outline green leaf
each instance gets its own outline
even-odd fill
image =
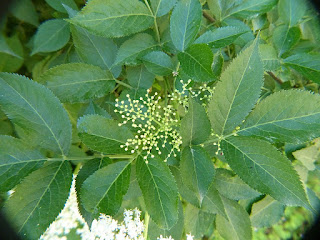
[[[24,61],[23,55],[24,55],[23,47],[18,37],[18,35],[15,35],[11,37],[6,37],[1,34],[0,35],[0,71],[5,72],[14,72],[18,70],[22,65]]]
[[[10,190],[21,181],[21,180],[35,170],[42,166],[42,165],[47,159],[43,157],[41,153],[37,150],[32,149],[28,148],[27,144],[19,139],[8,136],[0,135],[0,192],[5,192]]]
[[[79,136],[83,143],[93,150],[105,153],[106,154],[126,153],[125,149],[120,146],[124,145],[129,138],[132,140],[133,136],[129,129],[124,126],[118,126],[118,123],[114,120],[108,119],[102,116],[98,115],[87,115],[78,119],[78,126]]]
[[[245,1],[239,1],[239,4],[235,5],[234,7],[230,8],[227,14],[227,17],[232,16],[246,19],[254,17],[258,14],[266,13],[270,11],[278,2],[278,0],[258,0],[260,1],[254,0],[247,0]]]
[[[187,204],[184,210],[185,227],[185,231],[186,233],[190,233],[192,235],[197,239],[202,239],[202,238],[205,234],[206,231],[212,226],[214,219],[215,215],[212,214],[204,211],[190,204]]]
[[[152,50],[158,46],[158,44],[156,43],[151,35],[145,33],[141,33],[134,36],[123,43],[120,47],[114,65],[119,65],[123,64],[128,65],[137,65],[138,63],[138,58],[139,58],[147,53],[147,52]]]
[[[80,199],[82,203],[86,210],[93,213],[97,218],[101,212],[107,215],[112,215],[116,214],[119,209],[121,205],[123,196],[127,191],[129,186],[130,181],[131,161],[121,161],[109,165],[98,170],[86,179],[82,185],[80,193]]]
[[[197,39],[196,38],[195,43],[199,44],[200,43],[205,43],[209,45],[210,47],[219,48],[225,47],[231,44],[241,35],[249,31],[247,29],[243,29],[232,26],[227,26],[225,27],[221,27],[216,29],[212,31],[208,31],[203,34]]]
[[[60,12],[66,13],[67,12],[63,5],[63,4],[71,8],[76,10],[78,9],[76,4],[75,4],[74,0],[45,0],[52,8]]]
[[[280,67],[280,61],[276,50],[273,46],[265,44],[261,44],[259,47],[260,52],[262,61],[264,66],[264,70],[267,71],[275,71],[279,69]]]
[[[70,37],[70,33],[69,24],[65,21],[61,19],[52,19],[54,20],[49,20],[45,22],[40,25],[37,32],[34,37],[34,45],[32,50],[31,55],[33,55],[40,52],[51,52],[56,51],[60,49],[65,46],[68,42]]]
[[[213,14],[217,20],[217,21],[221,22],[229,9],[236,3],[239,1],[229,0],[207,0],[207,3],[210,10]]]
[[[317,83],[320,83],[320,54],[314,54],[300,53],[291,56],[283,60],[283,61],[285,65],[290,67],[302,74],[304,77]]]
[[[205,150],[201,147],[197,146],[187,147],[183,148],[181,155],[180,168],[182,180],[185,185],[192,191],[195,192],[199,201],[199,205],[201,206],[203,200],[206,195],[209,188],[214,178],[215,170],[212,162],[209,156]]]
[[[189,100],[189,106],[187,114],[184,117],[181,121],[180,132],[181,138],[182,136],[183,146],[190,145],[197,145],[203,143],[210,136],[211,132],[211,126],[205,110],[204,107],[191,98]]]
[[[174,179],[167,165],[160,157],[156,156],[149,161],[147,164],[143,158],[144,157],[139,156],[136,163],[136,171],[138,182],[143,194],[144,201],[146,205],[147,211],[160,228],[169,229],[174,226],[178,219],[178,190]]]
[[[149,72],[144,65],[138,65],[140,66],[131,67],[127,67],[127,78],[128,82],[133,88],[140,89],[149,89],[152,85],[154,81],[155,77],[155,75]]]
[[[278,222],[281,218],[283,216],[285,207],[280,203],[269,196],[266,196],[265,198],[253,204],[251,212],[250,217],[252,224],[253,227],[259,228],[266,227],[270,227]]]
[[[216,86],[213,97],[208,106],[208,115],[214,132],[219,135],[223,135],[231,133],[241,122],[247,115],[259,98],[260,90],[263,84],[263,66],[258,49],[258,39],[256,39],[251,46],[246,49],[236,58],[232,61],[226,70],[222,73],[220,82]]]
[[[279,17],[287,24],[289,25],[289,27],[296,25],[302,18],[307,10],[307,2],[303,0],[280,0],[278,6]]]
[[[239,135],[252,136],[256,136],[264,138],[271,142],[302,143],[313,139],[320,136],[320,96],[306,91],[294,90],[292,89],[278,92],[271,95],[259,103],[249,115],[241,127],[241,129],[238,133]]]
[[[118,49],[117,45],[110,39],[94,35],[89,32],[83,28],[75,26],[71,26],[71,31],[73,39],[74,44],[77,52],[83,62],[90,64],[95,65],[105,70],[109,70],[117,77],[121,71],[121,67],[112,67],[117,55]]]
[[[180,0],[175,7],[172,13],[170,21],[170,33],[172,41],[177,50],[182,52],[186,49],[191,45],[200,29],[202,17],[202,8],[199,0]]]
[[[78,25],[95,34],[106,37],[121,37],[130,35],[144,30],[150,27],[154,24],[154,18],[146,6],[141,2],[137,0],[123,0],[119,1],[109,0],[90,0],[77,16],[71,19],[71,23]]]
[[[292,49],[294,45],[295,45],[299,42],[301,35],[300,29],[297,27],[291,27],[291,28],[287,25],[281,25],[277,27],[274,30],[272,38],[273,43],[276,48],[278,52],[278,56],[280,57],[281,56],[285,53]]]
[[[83,205],[79,200],[80,200],[80,193],[81,187],[85,180],[91,175],[98,170],[106,166],[112,162],[111,159],[107,158],[97,158],[86,162],[81,168],[77,175],[75,184],[76,194],[77,194],[78,206],[80,212],[83,217],[88,224],[90,226],[92,222],[94,219],[94,217],[90,212],[86,211]]]
[[[22,236],[25,239],[29,239],[31,240],[38,239],[54,220],[63,208],[69,194],[72,178],[72,171],[70,163],[62,160],[60,162],[48,163],[43,167],[35,171],[26,177],[15,189],[14,193],[4,205],[4,210],[8,218],[15,228],[18,234]]]
[[[57,98],[52,93],[52,92],[43,86],[25,77],[16,74],[0,73],[0,104],[3,110],[15,125],[18,135],[29,143],[35,145],[54,151],[63,155],[67,155],[71,142],[71,126],[70,121],[66,112]]]
[[[233,240],[245,240],[252,239],[252,232],[250,219],[248,214],[242,206],[235,201],[222,197],[227,217],[226,219],[219,215],[217,215],[216,222],[216,227],[219,233],[224,239]]]
[[[221,197],[219,193],[215,187],[215,184],[211,184],[211,185],[208,190],[207,193],[204,198],[202,203],[201,210],[211,213],[215,214],[219,214],[224,217],[226,218],[227,217]]]
[[[166,54],[164,52],[158,51],[154,51],[147,54],[141,58],[143,61],[147,69],[152,73],[156,75],[163,76],[169,75],[173,72],[174,68],[171,58]]]
[[[83,115],[97,115],[95,114],[103,116],[109,119],[112,119],[111,115],[103,108],[97,104],[92,101],[91,100]]]
[[[166,14],[173,8],[177,1],[178,0],[150,0],[151,5],[153,12],[156,17],[160,17]]]
[[[34,6],[34,5],[31,0],[18,0],[11,6],[10,11],[12,14],[14,16],[20,20],[31,24],[35,26],[38,26],[39,24],[38,15]]]
[[[268,194],[275,199],[286,205],[296,205],[303,206],[310,209],[310,206],[304,190],[298,175],[291,164],[291,162],[274,147],[266,141],[250,137],[230,137],[221,141],[221,147],[227,161],[230,166],[239,177],[250,186],[262,193]]]
[[[220,194],[230,199],[237,200],[254,198],[260,196],[261,194],[250,187],[245,183],[236,175],[230,171],[226,169],[216,169],[216,174],[214,182],[214,186],[216,187]]]
[[[213,54],[209,46],[205,44],[195,44],[190,46],[186,51],[178,53],[178,58],[180,62],[182,70],[195,81],[200,82],[207,82],[215,80],[215,76],[213,73],[212,68],[213,58]]]
[[[312,171],[316,169],[316,163],[314,163],[318,160],[320,153],[319,149],[320,147],[320,139],[315,139],[311,145],[305,148],[292,152],[292,155],[298,160],[310,171]]]
[[[98,98],[102,97],[108,93],[113,89],[115,85],[115,81],[112,75],[98,67],[92,65],[81,63],[71,63],[67,64],[62,64],[48,70],[44,74],[40,76],[40,82],[46,82],[47,87],[52,90],[55,95],[63,102],[85,102],[91,99]]]

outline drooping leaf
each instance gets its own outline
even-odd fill
[[[48,70],[44,74],[40,76],[40,82],[46,82],[47,87],[52,90],[55,95],[63,102],[84,102],[92,99],[101,97],[105,95],[113,89],[115,85],[115,81],[113,77],[110,73],[105,71],[98,67],[92,65],[81,63],[71,63],[67,64],[62,64]]]
[[[259,103],[249,115],[243,124],[238,134],[240,135],[261,137],[273,142],[302,143],[313,139],[320,136],[320,96],[306,91],[294,90],[287,90],[274,93]]]
[[[219,214],[222,216],[226,218],[227,217],[221,197],[219,193],[215,187],[215,185],[216,184],[212,183],[207,192],[207,193],[204,198],[202,203],[201,210],[211,213],[215,214]]]
[[[88,224],[90,226],[92,222],[94,219],[94,215],[91,213],[85,210],[84,206],[83,206],[82,202],[78,201],[80,200],[80,193],[81,187],[85,180],[91,175],[98,170],[106,166],[111,163],[111,159],[107,158],[97,158],[86,162],[81,168],[77,175],[76,180],[75,187],[77,196],[78,204],[78,208],[82,216]]]
[[[254,17],[258,14],[260,14],[265,13],[269,11],[277,4],[278,0],[258,0],[260,1],[252,0],[248,0],[244,1],[239,1],[239,4],[235,5],[234,7],[230,8],[227,14],[228,18],[230,16],[238,17],[246,19],[249,18]]]
[[[146,6],[138,0],[123,0],[119,1],[109,0],[90,0],[77,16],[71,19],[71,23],[78,25],[98,35],[106,37],[121,37],[130,35],[145,30],[154,24],[154,18]]]
[[[12,14],[13,15],[20,20],[31,24],[35,26],[38,26],[39,24],[38,15],[36,11],[35,7],[31,0],[18,0],[11,6],[10,11]]]
[[[178,0],[150,0],[151,5],[153,12],[153,13],[156,17],[160,17],[168,13],[174,6],[177,1]]]
[[[57,162],[49,163],[27,176],[15,189],[15,191],[8,201],[4,204],[4,210],[8,218],[15,228],[18,234],[25,239],[33,240],[39,238],[47,228],[55,219],[63,208],[69,194],[72,178],[72,170],[69,162],[61,160],[61,162]]]
[[[221,142],[221,147],[228,163],[235,173],[237,173],[241,179],[247,183],[248,185],[262,193],[268,194],[275,199],[284,204],[289,205],[296,205],[303,206],[310,209],[310,206],[304,190],[298,175],[291,164],[291,162],[274,147],[269,143],[263,140],[257,139],[250,137],[229,137]]]
[[[174,8],[171,16],[170,23],[170,33],[172,41],[174,45],[177,50],[182,52],[190,46],[194,40],[200,28],[202,16],[202,8],[199,0],[180,0]]]
[[[105,70],[110,70],[116,78],[120,74],[121,70],[120,66],[116,67],[112,67],[117,55],[118,49],[117,45],[110,39],[94,35],[89,32],[85,29],[77,26],[72,26],[71,30],[74,46],[75,44],[76,51],[84,63],[95,65]]]
[[[285,207],[284,205],[275,200],[269,196],[266,196],[265,198],[253,204],[251,212],[250,217],[252,224],[253,227],[261,228],[264,227],[269,227],[276,223],[280,220],[283,215]]]
[[[202,143],[210,136],[211,132],[211,126],[205,110],[204,107],[191,98],[189,100],[189,106],[188,111],[184,118],[181,121],[180,130],[180,134],[182,138],[183,144],[183,146],[191,145],[197,145]]]
[[[39,168],[47,159],[37,150],[32,149],[27,147],[27,144],[19,139],[8,136],[0,135],[0,192],[5,192],[10,190],[22,180],[25,177],[33,171]]]
[[[251,46],[244,50],[237,58],[233,60],[225,71],[221,74],[221,80],[217,85],[213,97],[208,106],[208,115],[214,132],[219,135],[223,135],[231,133],[241,122],[247,115],[258,99],[263,82],[263,65],[259,54],[258,43],[258,39],[256,39]]]
[[[45,0],[51,7],[60,12],[66,13],[67,12],[63,5],[65,5],[71,8],[76,10],[78,9],[76,4],[75,4],[74,0]]]
[[[297,27],[291,27],[291,28],[287,25],[280,25],[274,29],[272,38],[274,46],[275,46],[278,52],[278,56],[282,56],[285,53],[292,49],[294,45],[295,45],[299,42],[301,35],[300,29]]]
[[[18,37],[18,35],[15,35],[11,37],[6,37],[1,34],[0,35],[0,72],[14,72],[18,70],[22,65],[24,61],[24,56],[23,58],[24,52],[23,47]]]
[[[264,70],[267,71],[274,71],[279,69],[280,67],[280,60],[279,60],[277,52],[273,46],[265,44],[261,44],[259,47],[259,49],[261,54],[261,58],[264,66]]]
[[[14,124],[20,137],[27,141],[28,143],[52,150],[61,154],[67,155],[71,142],[71,126],[70,121],[66,112],[57,98],[45,87],[21,75],[4,73],[0,73],[0,87],[1,91],[0,96],[0,104],[3,110]]]
[[[198,146],[191,147],[187,147],[183,148],[181,155],[180,168],[181,175],[183,183],[192,191],[195,192],[199,201],[199,205],[201,206],[203,200],[206,195],[208,190],[210,186],[213,181],[215,172],[213,164],[209,156],[203,148]]]
[[[248,214],[242,206],[235,201],[222,197],[225,209],[227,215],[227,219],[217,214],[216,223],[216,227],[219,233],[224,239],[237,240],[245,240],[252,239],[252,232],[250,219]]]
[[[84,144],[88,146],[90,149],[108,154],[126,153],[125,149],[120,146],[124,145],[128,139],[132,139],[133,136],[129,129],[124,126],[118,126],[118,124],[115,120],[109,119],[99,115],[87,115],[78,119],[78,129],[80,138]]]
[[[279,17],[287,24],[290,26],[288,27],[294,26],[299,22],[304,15],[307,9],[307,2],[303,0],[280,0],[278,6]]]
[[[213,185],[216,187],[220,194],[230,199],[237,200],[244,199],[248,199],[257,197],[261,194],[253,189],[251,188],[245,183],[236,175],[230,171],[226,169],[219,168],[216,172],[215,180]]]
[[[180,62],[182,70],[195,81],[200,82],[207,82],[215,80],[215,75],[213,73],[212,68],[213,58],[213,54],[209,46],[205,44],[194,44],[184,51],[178,54],[178,58]]]
[[[318,54],[313,54],[302,53],[298,54],[295,54],[283,60],[284,64],[292,68],[300,73],[305,77],[317,83],[320,83],[320,55]]]
[[[122,64],[129,65],[137,65],[138,63],[138,58],[139,58],[144,55],[149,51],[151,51],[159,45],[156,43],[151,35],[144,33],[140,33],[129,39],[122,44],[119,49],[114,65],[118,65]]]
[[[163,76],[169,75],[173,72],[174,68],[171,58],[166,54],[164,52],[158,51],[154,51],[147,54],[141,58],[143,61],[147,69],[152,73],[156,75]]]
[[[140,156],[139,156],[136,163],[136,171],[138,182],[143,194],[144,201],[146,205],[147,210],[151,217],[157,224],[161,228],[165,229],[169,229],[174,226],[178,219],[178,190],[174,179],[166,163],[161,159],[157,156],[149,160],[149,163],[146,163],[144,159]]]
[[[65,46],[68,42],[70,37],[70,31],[69,24],[65,21],[61,19],[53,19],[45,22],[40,25],[36,34],[35,35],[33,45],[34,45],[32,50],[31,55],[33,55],[40,52],[52,52],[60,49]]]
[[[140,66],[128,67],[127,70],[127,76],[128,82],[133,88],[138,89],[149,89],[152,85],[154,81],[155,75],[148,71],[144,65],[138,65]]]
[[[219,48],[225,47],[231,44],[241,35],[249,31],[247,29],[243,29],[232,26],[228,26],[224,27],[218,28],[212,31],[208,31],[195,40],[195,43],[199,44],[201,43],[205,43],[209,45],[210,47]]]
[[[121,205],[123,196],[127,191],[129,186],[130,181],[131,161],[120,161],[115,163],[108,165],[96,171],[83,182],[80,193],[80,198],[82,203],[86,210],[93,213],[97,217],[102,213],[108,215],[112,215],[116,214],[119,209]]]

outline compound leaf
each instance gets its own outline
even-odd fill
[[[3,111],[5,112],[15,125],[19,135],[22,138],[28,143],[52,150],[63,155],[67,155],[71,142],[71,124],[66,111],[64,109],[58,99],[54,96],[52,92],[43,86],[21,75],[4,73],[0,73],[0,86],[1,90],[0,99],[0,103]]]
[[[112,75],[109,73],[96,66],[91,65],[82,63],[71,63],[67,64],[62,64],[48,70],[39,78],[41,82],[46,82],[48,88],[52,90],[57,97],[63,102],[84,102],[92,99],[101,97],[105,95],[113,89],[115,85],[115,81]]]
[[[63,208],[69,194],[72,178],[72,169],[69,162],[61,160],[61,162],[48,163],[43,167],[33,172],[29,175],[15,188],[15,192],[13,194],[5,204],[4,208],[6,215],[17,231],[24,239],[38,239],[55,219]]]
[[[223,135],[231,133],[241,122],[247,115],[258,99],[263,83],[263,65],[259,54],[258,43],[258,39],[256,39],[251,46],[246,49],[236,58],[232,61],[226,70],[222,73],[220,82],[216,86],[213,97],[208,106],[208,115],[214,132],[219,135]]]
[[[167,165],[160,157],[156,156],[154,158],[150,159],[148,163],[144,160],[142,156],[139,156],[137,160],[136,167],[136,171],[138,182],[143,194],[144,201],[146,205],[147,210],[151,217],[157,225],[161,228],[165,229],[169,229],[174,226],[178,219],[178,191],[177,186],[173,177]]]

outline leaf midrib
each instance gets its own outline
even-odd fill
[[[106,21],[112,19],[127,17],[136,16],[145,16],[155,18],[152,15],[148,14],[140,14],[134,13],[136,14],[130,14],[120,15],[107,17],[103,18],[89,19],[78,20],[78,21],[83,22],[87,22],[102,21]]]
[[[113,79],[103,78],[99,79],[93,79],[84,81],[80,81],[65,83],[54,85],[48,84],[48,87],[51,88],[55,88],[63,86],[67,86],[71,85],[82,84],[94,82],[105,81],[113,81]],[[50,81],[49,82],[50,84]]]
[[[213,77],[213,73],[207,70],[205,66],[202,64],[195,58],[190,54],[187,52],[185,52],[183,53],[187,55],[195,61],[195,62],[199,64],[202,69],[204,69],[207,74],[211,77]]]

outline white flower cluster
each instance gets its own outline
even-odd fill
[[[167,237],[163,237],[161,234],[160,237],[157,238],[157,240],[174,240],[171,236]],[[187,237],[186,240],[193,240],[194,235],[193,237],[191,234],[187,234],[186,237]]]
[[[124,121],[118,125],[120,126],[130,122],[132,127],[138,129],[137,133],[133,139],[127,139],[126,145],[121,145],[122,148],[133,153],[139,150],[146,151],[144,158],[148,164],[148,157],[154,158],[152,151],[154,148],[160,156],[162,153],[161,148],[164,149],[167,143],[170,144],[171,148],[164,161],[166,162],[171,155],[176,156],[176,151],[180,152],[180,146],[182,143],[182,139],[176,128],[178,121],[176,118],[176,114],[172,105],[163,106],[160,104],[161,96],[158,96],[157,91],[153,96],[149,96],[149,90],[144,99],[141,96],[139,100],[132,100],[129,94],[126,95],[127,101],[121,101],[117,100],[115,112],[120,113]]]

